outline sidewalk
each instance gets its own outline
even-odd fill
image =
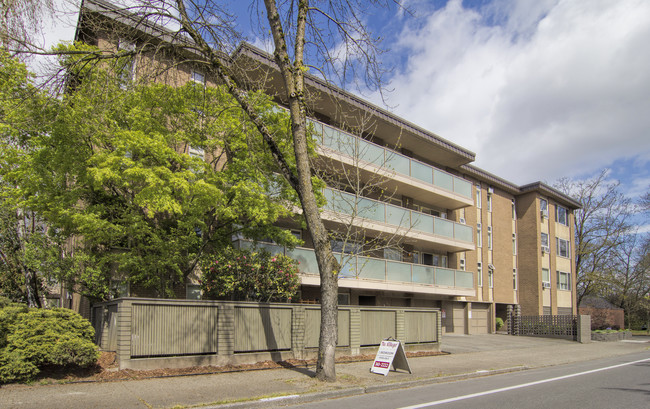
[[[474,335],[470,336],[444,336],[442,347],[450,355],[410,358],[409,362],[413,373],[391,372],[386,377],[369,373],[371,362],[337,364],[337,383],[321,383],[311,378],[313,368],[288,368],[245,372],[98,383],[85,383],[54,385],[11,385],[0,388],[0,408],[174,408],[181,408],[202,405],[225,407],[269,407],[271,402],[258,402],[262,398],[284,397],[276,403],[317,400],[329,397],[366,393],[462,378],[583,361],[644,351],[650,356],[650,339],[641,337],[625,342],[595,342],[584,344],[563,340],[497,335]]]

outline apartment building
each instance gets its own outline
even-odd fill
[[[314,77],[307,76],[310,125],[318,142],[316,167],[329,185],[322,193],[328,202],[321,213],[326,226],[332,233],[332,247],[342,267],[339,273],[339,303],[354,305],[435,307],[443,310],[443,332],[469,334],[494,332],[496,316],[505,318],[508,307],[519,308],[523,314],[576,314],[573,212],[580,204],[541,182],[518,186],[473,166],[474,153],[343,90]],[[150,30],[166,31],[160,28],[139,29],[127,14],[101,0],[83,2],[84,8],[77,31],[77,38],[109,49],[124,44],[136,48],[144,41],[151,42]],[[300,261],[301,287],[299,302],[319,303],[319,275],[308,233],[287,219],[280,223],[303,241],[303,245],[290,250],[271,243],[253,243],[242,237],[234,237],[234,245],[241,247],[259,246],[274,252],[282,252]],[[280,83],[272,56],[248,44],[242,44],[231,57],[242,66],[251,67],[247,73],[248,80],[266,85],[265,91],[273,95],[280,106],[285,102],[277,91]],[[173,68],[175,83],[195,81],[210,85],[216,80],[198,67],[181,63]],[[190,279],[178,296],[201,298],[196,281]],[[131,27],[132,38],[122,39],[109,30],[117,24]],[[133,65],[142,68],[150,64],[144,55]],[[103,19],[113,23],[104,26],[86,23]],[[131,291],[131,295],[146,295],[146,292]],[[199,148],[189,154],[203,155]]]

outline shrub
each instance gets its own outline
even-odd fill
[[[7,352],[4,350],[0,350],[0,384],[16,382],[24,382],[30,380],[39,373],[39,369],[33,364],[25,359],[25,357],[18,351]]]
[[[496,330],[498,331],[503,327],[504,323],[503,319],[499,317],[497,317],[495,321],[496,326]]]
[[[291,300],[299,289],[298,262],[286,256],[280,254],[272,255],[268,252],[263,250],[254,252],[249,250],[242,250],[227,248],[219,253],[210,256],[203,261],[202,268],[201,287],[203,291],[203,297],[207,299],[232,298],[237,300],[270,301]]]
[[[23,306],[11,305],[0,310],[0,341],[4,342],[3,347],[0,351],[0,383],[27,381],[34,377],[39,371],[40,367],[51,365],[88,367],[96,363],[99,356],[98,348],[93,344],[94,330],[88,321],[84,319],[78,314],[68,309],[58,308],[49,310],[37,309],[28,309]]]

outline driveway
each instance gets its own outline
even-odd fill
[[[516,336],[501,334],[479,334],[475,335],[442,335],[441,350],[452,354],[491,351],[498,351],[558,345],[558,346],[575,343],[574,341],[564,339]]]

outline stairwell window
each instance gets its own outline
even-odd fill
[[[480,185],[476,185],[476,207],[480,209],[482,207],[481,194],[481,189]]]
[[[488,282],[489,288],[493,288],[494,286],[494,271],[492,268],[488,268]]]
[[[492,228],[493,227],[489,226],[487,228],[487,241],[488,249],[492,250]]]
[[[477,243],[477,247],[482,247],[482,227],[481,223],[478,223],[477,226],[477,240],[476,238]]]
[[[479,262],[477,264],[477,283],[478,287],[482,287],[483,286],[482,269],[482,264],[483,263]]]
[[[517,290],[517,272],[516,268],[513,268],[513,290]]]
[[[547,233],[543,233],[542,231],[541,236],[541,247],[544,249],[548,249],[549,245],[549,238]]]

